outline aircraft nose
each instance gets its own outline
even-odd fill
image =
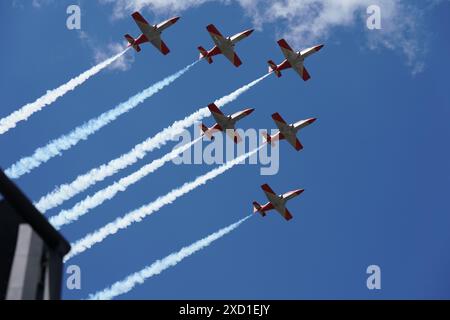
[[[254,108],[250,108],[245,110],[245,114],[249,115],[250,114],[256,109]]]
[[[315,122],[317,119],[318,118],[312,118],[310,119],[309,120],[310,125],[311,124]]]
[[[250,29],[246,31],[245,32],[246,36],[248,36],[255,31],[253,30],[255,29]]]
[[[316,51],[320,51],[324,46],[323,44],[321,45],[320,45],[316,47]]]
[[[176,23],[180,18],[180,16],[178,16],[171,19],[172,24],[173,23]]]

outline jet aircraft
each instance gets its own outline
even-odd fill
[[[235,52],[234,49],[236,43],[249,36],[254,30],[250,29],[226,38],[221,34],[213,24],[209,24],[206,28],[210,35],[215,45],[211,50],[207,51],[201,46],[197,47],[200,52],[200,59],[205,58],[210,65],[213,62],[212,57],[219,54],[222,54],[229,60],[238,68],[242,63],[240,59]]]
[[[149,42],[157,48],[164,55],[168,54],[170,50],[161,38],[162,31],[176,23],[180,17],[174,17],[158,24],[154,25],[149,24],[142,15],[138,12],[133,12],[132,17],[141,31],[142,33],[139,37],[135,39],[131,35],[127,34],[124,36],[129,43],[129,47],[133,47],[137,53],[141,51],[140,45],[144,43]]]
[[[286,59],[277,65],[271,60],[268,61],[269,67],[269,72],[274,72],[277,77],[281,77],[281,70],[289,68],[293,68],[302,78],[305,81],[309,80],[311,77],[304,65],[304,61],[306,58],[322,49],[324,45],[320,45],[305,49],[296,53],[283,38],[277,42],[282,52]]]
[[[217,106],[213,103],[208,105],[208,108],[216,121],[216,124],[209,128],[202,123],[200,126],[203,135],[205,135],[212,140],[214,140],[213,134],[218,131],[226,132],[233,140],[236,144],[243,140],[241,138],[236,131],[235,126],[236,122],[247,116],[252,113],[255,109],[246,109],[227,116],[223,114]]]
[[[262,205],[255,201],[253,203],[254,213],[260,213],[263,217],[266,216],[267,212],[274,209],[280,213],[287,221],[293,218],[293,217],[289,211],[286,207],[286,202],[299,195],[304,192],[304,189],[299,189],[295,190],[279,195],[274,192],[268,184],[261,185],[261,187],[269,201],[266,204]]]
[[[272,117],[279,130],[277,133],[272,136],[268,135],[265,131],[263,134],[268,144],[274,145],[275,141],[283,140],[284,139],[288,141],[297,151],[303,150],[303,146],[299,140],[296,135],[298,131],[311,124],[317,120],[317,118],[310,118],[305,120],[301,120],[293,124],[287,124],[284,120],[279,113],[273,113]]]

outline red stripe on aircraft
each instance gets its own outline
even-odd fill
[[[286,124],[285,120],[281,117],[281,116],[278,112],[273,114],[272,115],[272,119],[279,122]]]
[[[252,113],[255,109],[254,108],[251,108],[244,110],[242,113],[246,115],[248,115]]]
[[[272,190],[268,184],[263,184],[261,187],[263,191],[273,194],[275,194],[273,190]]]
[[[288,50],[293,51],[293,50],[289,45],[284,39],[281,39],[277,41],[278,45],[283,48]]]
[[[136,20],[140,22],[148,25],[148,23],[142,15],[138,12],[134,12],[132,15],[132,17]]]
[[[210,112],[213,112],[218,114],[223,115],[223,114],[219,108],[213,103],[212,103],[208,105],[208,110],[209,108]]]
[[[237,67],[239,67],[242,63],[239,57],[235,54],[234,55],[234,60],[233,64]]]
[[[223,37],[222,35],[213,24],[211,24],[206,27],[208,31],[218,36]]]
[[[303,147],[299,140],[297,138],[296,143],[296,147],[294,148],[298,151],[301,151],[299,150],[303,149]]]
[[[161,42],[161,52],[165,55],[169,53],[170,51],[170,50],[167,46],[162,40]]]

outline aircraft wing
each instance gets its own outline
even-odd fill
[[[224,115],[218,107],[213,103],[208,105],[208,108],[213,116],[217,123],[223,127],[223,123],[227,121],[228,119],[228,117]]]
[[[233,129],[229,129],[225,130],[227,135],[233,140],[236,144],[241,142],[242,140],[242,139],[238,133]]]
[[[292,58],[296,55],[296,51],[295,53],[294,51],[284,39],[281,39],[277,41],[277,42],[280,47],[281,50],[286,59],[290,60]]]
[[[293,217],[292,215],[286,207],[284,210],[284,212],[280,212],[281,215],[288,221],[292,219]]]
[[[134,12],[132,15],[132,17],[143,34],[147,34],[151,32],[152,32],[153,28],[139,12]]]
[[[303,63],[299,65],[297,65],[292,67],[301,77],[304,81],[308,81],[311,78],[310,75],[307,70],[304,66]]]
[[[285,136],[285,138],[297,151],[301,151],[299,150],[303,149],[303,146],[299,140],[299,139],[294,136],[293,136],[287,135],[289,136]]]
[[[232,48],[228,49],[222,50],[223,55],[231,62],[234,66],[239,67],[242,63],[240,59],[234,51]]]
[[[160,37],[159,37],[150,41],[161,53],[165,55],[169,53],[170,51],[170,50],[165,43]]]
[[[275,193],[270,187],[268,184],[265,184],[261,186],[261,187],[265,194],[267,198],[271,203],[277,200],[278,198],[278,197]]]
[[[213,41],[216,45],[220,47],[225,40],[226,40],[213,24],[211,24],[207,26],[207,30],[209,33]]]

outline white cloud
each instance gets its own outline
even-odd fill
[[[36,8],[40,8],[42,6],[50,4],[50,3],[54,1],[52,0],[32,0],[32,6]]]
[[[190,8],[199,6],[207,2],[216,1],[218,0],[99,0],[100,3],[109,4],[114,4],[114,16],[119,17],[128,16],[130,12],[147,8],[157,14],[174,13],[181,12]]]
[[[407,65],[411,68],[411,73],[416,74],[424,69],[425,37],[421,32],[422,13],[407,1],[401,0],[299,0],[269,1],[266,6],[260,4],[266,1],[257,1],[260,5],[255,7],[253,2],[249,0],[240,0],[247,3],[247,11],[257,27],[267,22],[281,24],[281,30],[279,36],[283,36],[292,42],[294,46],[300,48],[326,41],[334,29],[348,27],[358,28],[367,34],[369,49],[387,48],[403,54]],[[367,15],[366,8],[373,4],[378,5],[381,11],[382,30],[369,30],[366,26]]]
[[[99,63],[109,58],[110,57],[115,55],[124,50],[124,45],[116,42],[112,42],[101,48],[96,47],[94,50],[94,57],[95,63]],[[115,62],[108,68],[115,70],[125,71],[129,69],[134,61],[134,54],[125,54]]]
[[[27,1],[26,3],[22,0],[12,0],[12,6],[13,8],[24,9],[25,7],[25,5],[30,5],[35,8],[40,8],[47,5],[51,4],[55,0],[32,0],[31,3]]]
[[[105,45],[101,45],[96,41],[90,37],[87,33],[83,31],[79,31],[79,38],[93,51],[94,55],[94,59],[95,65],[115,55],[124,50],[125,46],[123,43],[114,42],[110,42]],[[126,53],[116,61],[108,67],[111,70],[127,71],[131,66],[134,61],[135,54]]]
[[[335,29],[346,27],[362,28],[361,30],[367,33],[369,49],[387,48],[400,53],[405,57],[406,64],[410,66],[413,74],[422,71],[424,66],[425,40],[425,32],[421,31],[423,13],[408,0],[186,0],[182,1],[176,0],[98,0],[102,3],[113,4],[115,17],[128,16],[129,12],[146,8],[158,15],[176,14],[193,7],[199,6],[207,2],[214,1],[225,3],[235,1],[242,7],[246,15],[250,18],[257,29],[262,30],[266,24],[274,24],[278,30],[275,37],[284,37],[296,47],[300,49],[327,40]],[[381,6],[382,24],[382,30],[366,30],[367,7],[374,4]],[[426,0],[427,5],[439,3],[443,0]]]

